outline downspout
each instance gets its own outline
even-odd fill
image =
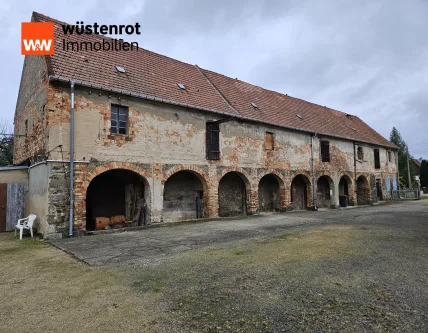
[[[354,191],[357,192],[357,188],[356,190],[357,184],[357,164],[356,151],[356,147],[355,142],[353,142],[354,156],[354,183],[355,181]],[[356,194],[355,192],[354,194]]]
[[[69,221],[69,237],[73,236],[74,204],[74,130],[75,126],[74,117],[74,86],[75,82],[71,80],[70,84],[71,90],[71,112],[70,119],[71,117],[70,128],[70,184],[70,200]]]
[[[317,135],[317,133],[314,133],[311,138],[311,158],[312,166],[313,184],[312,188],[313,190],[313,200],[314,210],[317,210],[317,206],[316,189],[316,182],[315,167],[314,152],[314,148],[315,138]]]

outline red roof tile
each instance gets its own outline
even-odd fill
[[[345,138],[395,148],[396,147],[356,116],[350,116],[338,111],[262,88],[234,79],[140,48],[136,51],[63,51],[63,39],[67,42],[93,42],[105,40],[112,41],[113,39],[99,35],[63,35],[61,24],[67,24],[38,13],[33,13],[33,21],[55,22],[55,54],[48,57],[51,75],[75,80],[112,89],[116,89],[200,108],[267,123],[325,135]],[[114,66],[121,66],[126,70],[126,74],[118,73]],[[186,90],[178,89],[177,83],[185,84]],[[256,103],[256,109],[250,103]],[[301,120],[297,115],[301,115]]]

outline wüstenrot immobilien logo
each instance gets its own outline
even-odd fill
[[[54,22],[22,22],[21,27],[21,55],[50,55],[54,54]]]

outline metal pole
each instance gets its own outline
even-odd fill
[[[409,163],[410,157],[408,151],[407,152],[407,158],[408,174],[408,186],[410,190],[411,185],[411,181],[410,170]]]
[[[70,199],[69,222],[69,236],[73,236],[74,204],[74,129],[75,125],[74,120],[74,81],[70,81],[71,89],[71,111],[70,134]]]
[[[314,210],[317,210],[317,206],[316,189],[317,184],[316,183],[315,167],[314,154],[314,146],[315,138],[317,134],[315,133],[314,133],[311,138],[311,148],[312,166],[313,184],[312,188],[313,190],[313,200]]]

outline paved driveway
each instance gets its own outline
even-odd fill
[[[91,265],[127,264],[152,265],[168,259],[177,254],[197,248],[247,240],[251,238],[275,236],[276,235],[329,224],[351,224],[361,222],[386,223],[390,220],[399,218],[405,222],[406,212],[416,213],[428,218],[428,205],[422,203],[408,202],[407,203],[383,204],[377,206],[334,210],[326,210],[315,212],[308,211],[256,216],[239,219],[226,219],[197,223],[188,223],[163,225],[156,228],[95,235],[51,241],[52,244],[70,253]]]

